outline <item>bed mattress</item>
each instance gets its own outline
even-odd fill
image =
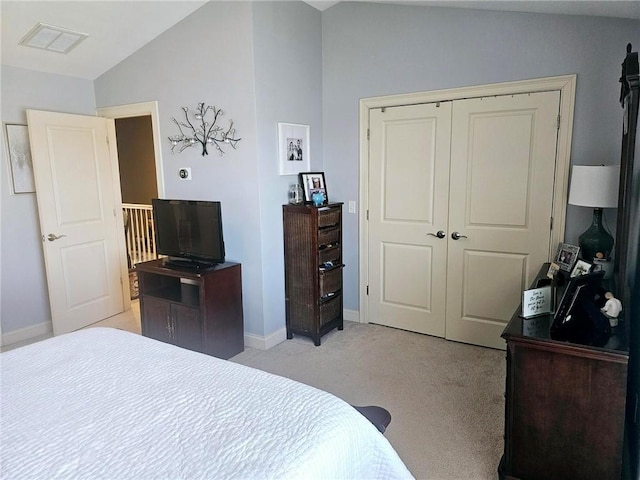
[[[64,335],[1,354],[1,478],[6,479],[189,479],[364,478],[413,478],[383,435],[347,403],[328,393],[294,381],[248,367],[176,347],[134,334],[107,328],[93,328]]]

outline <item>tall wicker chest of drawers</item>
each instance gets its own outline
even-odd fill
[[[308,205],[283,205],[286,325],[287,338],[291,339],[295,333],[313,338],[315,346],[320,346],[322,336],[334,328],[343,329],[342,265],[342,203],[333,203],[319,207]]]

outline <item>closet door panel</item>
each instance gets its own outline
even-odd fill
[[[369,321],[385,325],[444,337],[447,242],[444,232],[439,238],[436,232],[447,230],[451,110],[451,103],[444,102],[440,104],[429,104],[378,109],[371,111],[369,203]]]
[[[449,216],[449,232],[459,232],[460,239],[450,238],[448,249],[446,337],[453,340],[504,349],[504,343],[500,335],[520,301],[521,292],[533,279],[540,265],[548,260],[555,165],[559,103],[559,91],[455,101],[453,106]]]

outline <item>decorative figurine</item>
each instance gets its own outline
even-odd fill
[[[606,292],[604,296],[607,300],[605,304],[601,309],[601,311],[609,320],[611,327],[614,327],[618,325],[618,316],[622,310],[622,306],[621,301],[614,297],[613,292]]]
[[[288,195],[289,203],[294,205],[298,205],[303,203],[303,191],[301,186],[298,183],[290,185]]]
[[[312,200],[315,206],[321,206],[325,201],[325,195],[323,191],[317,191],[312,194]]]

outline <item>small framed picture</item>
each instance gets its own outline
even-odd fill
[[[582,260],[578,260],[575,265],[571,272],[570,276],[571,278],[583,275],[590,273],[592,266],[592,265]]]
[[[551,262],[546,276],[550,279],[554,279],[560,270],[560,268],[558,264],[554,262]]]
[[[14,194],[29,193],[34,193],[35,189],[34,174],[28,134],[28,128],[26,125],[12,124],[5,124],[7,139],[8,156],[10,163],[11,171],[12,189]]]
[[[309,125],[294,124],[288,123],[278,123],[278,141],[279,161],[280,175],[295,175],[310,168],[310,157],[309,134],[310,129]]]
[[[328,197],[325,179],[324,172],[303,172],[299,174],[299,183],[301,184],[303,191],[305,203],[312,203],[317,206],[327,204],[328,202]]]
[[[578,259],[579,249],[580,247],[564,243],[561,243],[556,256],[555,261],[563,272],[571,272]]]

